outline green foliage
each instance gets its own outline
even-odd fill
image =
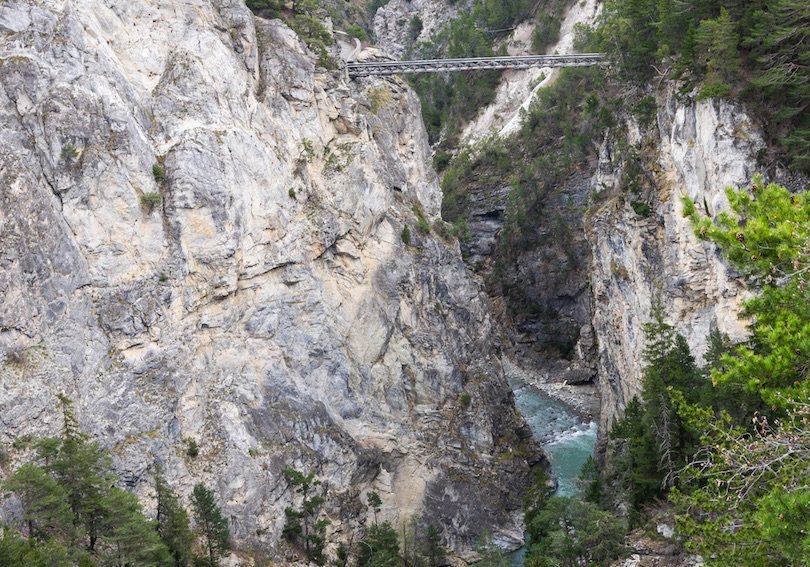
[[[160,205],[162,200],[160,194],[156,192],[148,192],[141,195],[140,199],[142,206],[150,212],[156,207]]]
[[[298,13],[290,24],[293,29],[318,57],[318,64],[324,68],[331,69],[335,68],[336,64],[327,51],[327,47],[333,43],[334,39],[329,31],[318,18],[310,13]]]
[[[766,112],[774,144],[782,144],[794,166],[804,171],[810,170],[810,85],[810,5],[804,0],[783,0],[743,2],[724,2],[720,0],[613,0],[605,2],[599,26],[593,37],[592,48],[610,53],[621,78],[646,84],[654,75],[682,80],[684,94],[698,86],[698,98],[737,96]]]
[[[417,220],[416,225],[417,229],[423,234],[427,234],[431,232],[431,227],[426,217],[423,209],[420,203],[417,202],[412,208]]]
[[[0,565],[11,567],[23,566],[28,567],[69,567],[73,565],[64,546],[53,540],[32,544],[32,540],[26,540],[19,536],[7,527],[3,527],[2,539],[0,537]]]
[[[360,543],[357,561],[357,566],[376,567],[399,567],[402,563],[399,554],[399,539],[397,533],[388,521],[381,524],[376,523],[369,527],[365,536]]]
[[[535,27],[532,33],[532,51],[537,54],[544,54],[549,46],[559,41],[561,22],[559,18],[542,11],[539,11],[535,18]]]
[[[370,491],[367,495],[367,507],[371,509],[374,515],[374,524],[377,524],[377,515],[381,509],[382,501],[378,493],[374,491]]]
[[[219,565],[219,559],[228,553],[230,549],[228,521],[222,514],[220,509],[216,503],[214,492],[199,483],[194,486],[191,499],[192,507],[196,529],[202,540],[203,555],[195,557],[195,565],[210,567],[215,567]]]
[[[191,531],[188,514],[181,504],[180,499],[167,483],[164,477],[162,468],[156,464],[154,473],[155,495],[157,505],[156,518],[156,531],[165,545],[176,567],[187,567],[191,558],[191,551],[194,541],[194,537]]]
[[[186,446],[186,455],[191,458],[196,458],[199,454],[199,446],[197,441],[194,438],[188,437],[183,440]]]
[[[153,176],[156,182],[160,183],[165,180],[165,170],[163,166],[159,163],[155,163],[152,167]]]
[[[531,567],[551,567],[559,565],[607,565],[621,556],[624,551],[624,543],[625,529],[622,520],[588,502],[562,497],[553,497],[527,528],[532,542],[527,553],[526,564]]]
[[[258,15],[268,18],[272,18],[279,17],[284,6],[284,0],[246,0],[246,4],[249,9]]]
[[[113,486],[104,496],[103,504],[105,512],[100,521],[101,530],[106,536],[106,543],[110,546],[109,556],[114,557],[114,565],[169,565],[171,560],[168,550],[157,532],[153,523],[144,517],[141,505],[135,495],[119,488]]]
[[[20,545],[22,538],[6,529],[0,544],[0,565],[137,565],[147,567],[168,567],[171,563],[169,551],[160,538],[154,524],[145,517],[136,496],[115,486],[116,478],[112,475],[110,455],[80,430],[69,399],[58,395],[64,419],[61,437],[35,440],[37,461],[21,465],[3,484],[3,489],[15,493],[22,505],[22,532],[27,538],[24,548]]]
[[[635,213],[639,216],[644,217],[648,217],[652,212],[652,208],[646,203],[641,202],[637,201],[631,201],[631,207]]]
[[[475,565],[479,567],[508,567],[511,563],[502,549],[495,544],[490,533],[484,533],[478,543],[476,550],[481,558]]]
[[[810,358],[810,192],[791,194],[786,188],[773,184],[765,184],[757,177],[748,191],[727,190],[732,212],[720,214],[714,222],[700,215],[693,201],[684,200],[684,213],[693,220],[697,236],[718,243],[728,259],[739,269],[762,286],[760,295],[744,303],[744,314],[754,319],[751,340],[737,348],[734,353],[721,357],[722,366],[712,373],[712,381],[720,386],[757,394],[771,407],[789,407],[790,401],[810,398],[807,376]]]
[[[697,450],[699,434],[680,411],[683,405],[705,403],[710,385],[696,364],[683,337],[664,321],[661,306],[654,306],[652,313],[652,320],[644,326],[646,341],[644,352],[645,367],[641,400],[635,398],[626,405],[624,416],[611,428],[610,438],[614,440],[614,454],[608,482],[620,486],[633,511],[632,521],[643,506],[662,496],[677,483],[679,473]]]
[[[446,559],[447,553],[442,544],[440,530],[433,525],[429,525],[426,529],[423,537],[420,543],[421,550],[421,554],[424,559],[424,563],[425,567],[437,567],[446,565]]]
[[[79,154],[79,152],[75,145],[71,143],[63,145],[60,155],[61,159],[67,163],[71,163]]]
[[[403,228],[401,232],[401,239],[404,244],[409,245],[410,245],[411,241],[411,234],[409,226],[407,224],[403,226]]]
[[[807,379],[810,366],[810,240],[810,198],[806,192],[794,194],[775,184],[765,185],[757,178],[748,191],[727,191],[732,211],[718,215],[715,223],[699,214],[693,201],[685,200],[684,211],[692,220],[698,235],[719,245],[732,263],[760,285],[760,294],[745,303],[744,313],[752,319],[750,340],[731,348],[720,336],[713,338],[710,350],[711,377],[722,407],[736,408],[737,412],[703,410],[695,404],[682,403],[681,413],[704,432],[701,442],[702,447],[683,474],[682,485],[670,495],[679,510],[678,527],[690,548],[703,553],[709,566],[728,567],[735,565],[762,567],[773,565],[798,566],[810,563],[810,494],[806,481],[810,474],[810,390]]]
[[[416,14],[409,22],[408,31],[408,36],[411,41],[415,41],[419,36],[423,29],[423,22],[421,18]]]
[[[775,565],[794,567],[807,565],[810,560],[810,492],[806,482],[810,475],[810,428],[807,404],[794,414],[795,419],[772,429],[764,418],[758,419],[754,434],[728,428],[726,423],[707,423],[706,449],[687,472],[689,484],[682,490],[675,491],[671,497],[680,512],[676,526],[686,538],[688,548],[703,554],[709,567],[730,567],[740,565],[759,567]]]
[[[358,39],[362,41],[368,41],[368,34],[365,29],[360,26],[356,24],[352,24],[346,28],[346,32],[350,36]]]
[[[283,473],[296,493],[302,495],[302,502],[299,508],[289,507],[285,509],[286,522],[282,534],[289,542],[302,546],[309,559],[319,565],[324,564],[326,560],[324,553],[326,528],[329,522],[324,518],[320,518],[320,511],[325,499],[319,488],[323,484],[316,479],[314,473],[305,474],[291,467],[286,467]]]

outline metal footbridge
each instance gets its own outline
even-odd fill
[[[453,71],[509,69],[525,69],[537,67],[574,67],[598,65],[604,65],[607,61],[605,55],[601,53],[586,53],[582,54],[487,57],[401,61],[353,62],[347,63],[346,70],[349,77],[376,76],[416,73],[433,73]]]

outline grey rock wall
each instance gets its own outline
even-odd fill
[[[197,0],[186,2],[51,0],[33,3],[13,0],[0,3],[0,442],[7,447],[21,434],[54,434],[61,427],[54,396],[61,391],[74,400],[81,425],[113,451],[115,466],[126,484],[148,500],[151,463],[163,462],[170,482],[184,495],[200,480],[216,489],[238,548],[274,551],[292,494],[280,472],[287,465],[316,472],[329,488],[332,526],[347,535],[353,521],[346,503],[372,488],[384,499],[383,517],[399,522],[416,513],[443,521],[446,541],[459,552],[472,547],[485,528],[514,543],[520,540],[519,495],[534,450],[499,367],[485,295],[467,273],[456,245],[415,229],[420,207],[430,223],[438,219],[440,197],[415,96],[398,81],[345,82],[339,73],[323,72],[293,33],[280,22],[254,20],[241,1]],[[193,459],[184,454],[188,437],[200,443],[200,455]],[[400,236],[406,223],[412,229],[410,246]]]
[[[629,198],[609,200],[596,209],[589,220],[588,235],[592,248],[590,272],[594,306],[594,327],[599,347],[599,372],[602,401],[602,426],[606,429],[622,412],[625,404],[641,391],[642,354],[644,344],[643,324],[649,321],[652,304],[658,301],[663,308],[666,320],[685,336],[694,355],[702,361],[710,331],[717,329],[738,341],[746,335],[745,321],[738,318],[741,302],[747,295],[742,281],[723,261],[715,246],[698,241],[682,212],[681,197],[688,194],[712,217],[728,206],[725,188],[747,184],[756,172],[757,154],[764,146],[761,129],[739,105],[717,100],[688,103],[676,102],[673,92],[662,92],[658,99],[657,125],[652,134],[653,163],[648,172],[652,179],[652,214],[643,217],[632,210]],[[602,147],[600,163],[593,181],[594,191],[612,191],[620,185],[621,170],[611,161],[616,148],[609,145]],[[641,142],[639,129],[630,123],[629,143]]]

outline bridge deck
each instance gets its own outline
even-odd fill
[[[569,67],[599,65],[607,63],[604,54],[598,53],[586,53],[584,54],[516,56],[444,59],[402,61],[391,61],[360,63],[347,63],[346,69],[349,77],[390,75],[412,73],[429,73],[470,70],[511,69],[525,69],[535,67]]]

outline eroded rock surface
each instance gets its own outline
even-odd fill
[[[328,485],[333,526],[352,522],[344,505],[369,488],[379,491],[384,501],[383,516],[397,522],[417,513],[446,527],[445,540],[458,550],[469,549],[486,528],[505,541],[520,541],[519,489],[526,480],[532,445],[503,377],[484,294],[466,271],[456,245],[416,229],[419,214],[436,223],[441,202],[415,95],[397,81],[366,80],[350,83],[321,69],[292,32],[280,22],[255,20],[241,1],[218,0],[175,3],[125,0],[12,2],[0,3],[0,347],[0,442],[7,446],[20,434],[55,434],[61,425],[53,397],[61,391],[74,400],[81,425],[114,452],[116,470],[142,496],[149,494],[149,465],[160,460],[171,483],[184,495],[199,480],[216,489],[239,549],[274,549],[293,495],[280,472],[287,465],[314,472]],[[192,460],[184,451],[187,437],[199,442],[200,455]],[[401,238],[404,225],[410,226],[410,245]]]
[[[643,363],[641,354],[644,346],[643,324],[649,321],[652,304],[661,303],[667,321],[685,336],[694,355],[700,360],[705,352],[710,332],[716,329],[739,341],[746,336],[745,322],[738,317],[741,302],[747,295],[743,281],[722,260],[715,246],[698,240],[682,211],[681,196],[688,195],[712,217],[728,206],[724,189],[748,183],[755,173],[757,152],[764,147],[761,131],[739,105],[717,100],[685,104],[676,102],[672,93],[661,93],[658,102],[657,127],[652,144],[656,166],[652,199],[652,213],[647,216],[638,215],[630,205],[630,198],[609,201],[593,214],[589,223],[589,237],[592,246],[591,279],[594,302],[594,326],[599,346],[599,371],[602,400],[602,425],[607,426],[621,413],[627,401],[640,392]],[[594,191],[609,191],[619,183],[620,171],[610,165],[611,148],[603,147],[599,169],[594,178]],[[641,142],[637,129],[630,128],[631,143]]]

